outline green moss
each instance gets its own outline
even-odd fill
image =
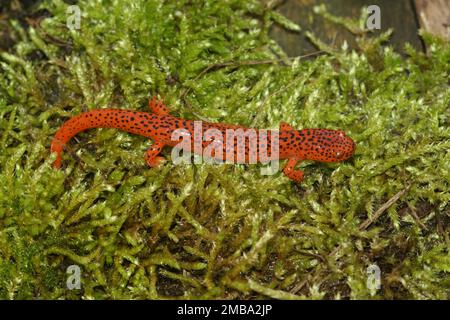
[[[429,48],[427,56],[407,46],[408,57],[402,57],[384,43],[390,34],[370,38],[360,22],[333,17],[321,8],[316,12],[356,30],[358,50],[331,48],[309,33],[308,37],[326,53],[313,59],[287,58],[280,47],[266,33],[273,22],[295,31],[300,28],[256,1],[201,2],[197,1],[134,1],[78,1],[82,14],[80,31],[66,28],[66,3],[55,0],[40,5],[51,13],[38,26],[25,28],[13,18],[6,21],[14,46],[0,53],[0,182],[0,298],[63,298],[140,298],[155,299],[176,297],[212,299],[217,298],[380,298],[449,299],[450,287],[449,223],[450,139],[449,43],[426,34],[421,35]],[[159,168],[149,169],[142,158],[150,143],[141,137],[108,129],[92,130],[77,136],[64,153],[64,170],[52,170],[49,144],[58,127],[70,117],[88,109],[110,107],[145,110],[147,97],[159,93],[177,116],[276,129],[282,119],[297,127],[324,127],[344,129],[358,144],[353,159],[339,164],[304,163],[305,181],[298,186],[281,174],[262,176],[258,165],[174,165],[169,161]],[[67,266],[75,264],[81,266],[81,290],[66,289]],[[367,288],[367,267],[373,264],[380,266],[382,285],[379,291]]]

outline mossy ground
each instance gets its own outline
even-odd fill
[[[422,35],[430,51],[425,55],[408,47],[404,58],[382,43],[389,35],[377,39],[364,32],[357,34],[358,49],[330,48],[308,33],[323,53],[311,59],[289,59],[267,33],[272,22],[296,30],[296,26],[256,1],[139,1],[111,0],[77,1],[82,11],[81,30],[67,29],[67,4],[58,0],[41,3],[47,17],[37,24],[35,18],[22,23],[13,17],[2,18],[2,35],[8,34],[8,48],[0,53],[0,297],[4,299],[93,298],[97,299],[226,298],[298,298],[449,299],[450,291],[449,221],[450,139],[449,44],[428,35]],[[305,180],[298,186],[281,174],[262,176],[258,165],[173,165],[170,161],[158,168],[148,169],[142,156],[150,144],[145,138],[109,129],[92,130],[78,135],[65,150],[63,170],[51,169],[50,142],[57,128],[70,117],[88,109],[114,107],[147,111],[146,100],[153,93],[162,96],[175,116],[276,129],[281,120],[298,127],[325,127],[345,130],[357,143],[356,153],[351,160],[338,164],[304,163]],[[67,267],[74,264],[81,266],[81,290],[66,289]],[[368,266],[375,264],[381,269],[381,288],[377,291],[367,286]],[[352,28],[358,27],[357,21],[333,19]]]

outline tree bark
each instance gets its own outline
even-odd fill
[[[421,27],[425,30],[431,33],[438,35],[447,39],[450,39],[450,36],[448,30],[450,26],[450,0],[416,0],[416,7],[417,13]]]

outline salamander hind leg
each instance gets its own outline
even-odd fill
[[[295,166],[299,160],[294,158],[290,158],[283,169],[283,173],[289,178],[297,182],[301,182],[303,179],[303,172],[300,170],[295,170]]]
[[[155,96],[154,95],[152,99],[149,99],[149,107],[153,113],[157,114],[158,115],[168,115],[170,114],[169,109],[165,106],[163,102]]]
[[[156,141],[155,141],[151,147],[147,150],[145,157],[145,159],[147,163],[150,167],[155,167],[159,165],[161,163],[165,161],[165,158],[157,155],[161,152],[161,151],[164,146],[164,143]]]

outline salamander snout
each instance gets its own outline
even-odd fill
[[[353,140],[345,134],[345,132],[341,130],[340,130],[336,132],[336,133],[334,141],[332,141],[333,148],[334,154],[336,161],[342,161],[347,159],[353,155],[356,146]]]
[[[346,160],[353,155],[355,148],[355,144],[353,140],[345,134],[345,132],[340,130],[320,129],[304,129],[302,134],[306,135],[305,146],[301,148],[307,151],[302,150],[303,153],[300,153],[299,158],[324,162],[338,162]]]

